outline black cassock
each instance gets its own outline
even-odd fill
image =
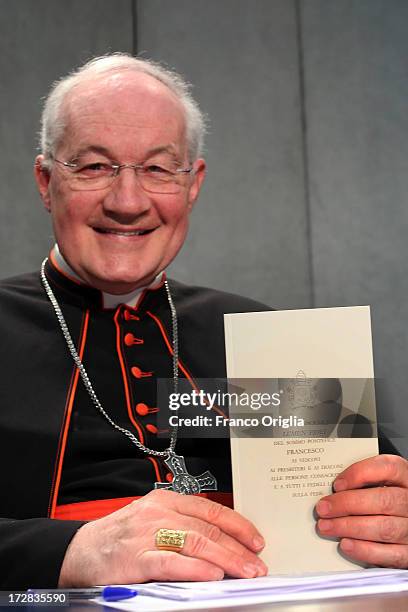
[[[141,496],[152,490],[156,481],[168,482],[169,470],[163,460],[150,457],[141,452],[122,434],[112,428],[91,402],[69,353],[53,309],[37,272],[1,281],[0,285],[1,369],[0,404],[1,509],[0,530],[0,589],[56,586],[65,550],[82,521],[53,519],[59,507],[89,501]],[[133,432],[148,447],[163,451],[168,445],[168,437],[160,435],[164,415],[157,410],[156,383],[158,378],[172,379],[172,334],[171,314],[164,285],[143,292],[136,309],[121,305],[114,309],[105,309],[101,292],[70,279],[48,260],[46,275],[59,302],[73,338],[100,401],[113,420]],[[204,379],[224,379],[225,361],[223,313],[259,311],[268,308],[258,302],[230,294],[168,281],[178,316],[180,377],[194,384]],[[212,439],[179,437],[176,453],[184,455],[189,473],[198,475],[208,470],[217,478],[219,495],[211,498],[227,503],[231,493],[229,442],[226,438]]]

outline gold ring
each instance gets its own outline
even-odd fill
[[[156,534],[156,538],[155,542],[156,546],[159,550],[165,550],[169,551],[180,552],[183,548],[185,540],[187,533],[186,531],[179,530],[163,529],[158,530]]]

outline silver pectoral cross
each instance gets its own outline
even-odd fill
[[[173,475],[173,479],[172,483],[155,482],[155,489],[168,489],[183,494],[196,494],[205,491],[217,491],[217,482],[214,476],[208,470],[199,476],[195,477],[189,474],[186,469],[184,457],[171,453],[164,462],[169,468]]]

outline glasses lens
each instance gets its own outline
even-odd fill
[[[172,194],[179,193],[185,185],[188,173],[176,173],[169,171],[162,167],[154,166],[146,168],[138,166],[121,166],[116,173],[112,166],[99,163],[85,166],[79,165],[72,170],[66,167],[63,169],[68,172],[67,176],[72,190],[79,191],[87,191],[102,190],[108,188],[113,184],[119,173],[125,169],[132,170],[136,173],[140,186],[146,191],[151,193],[166,194]]]
[[[140,186],[146,191],[151,193],[166,194],[175,194],[180,192],[182,188],[181,184],[171,182],[165,183],[155,182],[145,176],[144,177],[138,176]],[[71,188],[76,191],[85,191],[102,190],[111,186],[114,182],[116,177],[107,177],[103,178],[93,179],[85,181],[84,179],[79,180],[71,177],[70,184]]]
[[[173,175],[165,177],[159,175],[157,176],[144,172],[140,172],[142,173],[138,173],[139,182],[144,190],[149,192],[154,193],[172,194],[177,193],[181,190],[182,186],[179,181],[179,177]]]
[[[110,176],[90,178],[79,177],[75,176],[70,176],[70,185],[73,190],[80,191],[85,191],[100,190],[105,189],[111,185],[114,181],[114,177]]]

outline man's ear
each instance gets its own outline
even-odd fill
[[[37,186],[39,192],[45,207],[48,212],[52,211],[51,210],[51,199],[49,195],[49,191],[50,173],[49,169],[44,165],[44,155],[38,155],[35,160],[34,169],[34,174]]]
[[[200,158],[195,161],[193,165],[193,170],[194,174],[192,180],[189,190],[188,199],[188,207],[191,211],[199,195],[206,173],[206,164],[204,160]]]

